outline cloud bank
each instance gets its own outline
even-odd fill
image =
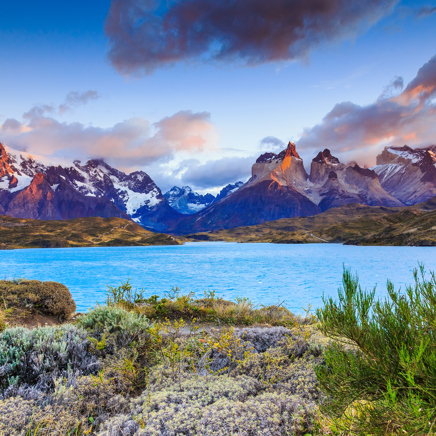
[[[338,155],[345,161],[355,159],[369,165],[374,164],[375,155],[379,153],[384,146],[397,145],[424,146],[436,143],[436,55],[420,68],[415,78],[397,95],[386,97],[385,90],[381,97],[374,103],[366,106],[357,105],[350,102],[343,102],[338,104],[325,116],[320,124],[305,130],[298,143],[299,148],[306,154],[310,155],[322,149],[327,148]],[[388,94],[403,88],[403,79],[396,78],[390,86]]]
[[[203,190],[222,186],[239,181],[245,182],[251,174],[251,167],[256,157],[251,157],[226,157],[216,160],[211,160],[204,163],[194,160],[182,162],[178,170],[181,172],[181,180],[182,184],[191,186],[196,189]]]
[[[184,152],[189,153],[200,152],[215,147],[216,133],[208,112],[180,111],[153,124],[143,118],[131,118],[116,124],[109,128],[86,126],[80,123],[66,123],[53,118],[52,114],[61,114],[66,110],[79,104],[84,104],[90,99],[94,98],[94,94],[86,93],[70,93],[63,104],[58,106],[50,105],[35,106],[23,115],[23,121],[8,118],[0,127],[0,140],[13,148],[38,155],[59,156],[74,158],[103,158],[118,167],[135,168],[157,162],[169,162],[177,153]]]
[[[149,73],[157,68],[171,65],[180,61],[234,61],[249,65],[255,65],[275,61],[287,61],[305,58],[312,49],[325,42],[332,42],[354,37],[367,29],[381,18],[391,13],[399,0],[364,0],[358,1],[340,0],[173,0],[113,0],[105,23],[105,31],[110,43],[109,59],[116,69],[123,74],[138,73]]]

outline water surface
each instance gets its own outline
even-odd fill
[[[246,244],[215,242],[186,243],[182,246],[79,248],[13,250],[0,252],[0,278],[24,277],[33,279],[57,281],[65,284],[70,290],[78,306],[78,311],[83,311],[106,299],[106,285],[116,286],[129,278],[134,287],[144,288],[146,297],[155,294],[161,295],[176,285],[185,293],[193,291],[200,297],[205,290],[215,290],[218,296],[233,300],[238,297],[248,297],[258,304],[270,304],[285,301],[286,307],[299,314],[310,304],[315,308],[322,305],[322,293],[335,296],[341,283],[343,264],[359,274],[363,286],[368,288],[377,285],[377,293],[381,296],[386,295],[386,281],[389,277],[397,287],[411,283],[413,279],[412,272],[419,262],[424,262],[427,268],[436,271],[436,247],[362,247],[327,244],[284,245],[274,244]]]

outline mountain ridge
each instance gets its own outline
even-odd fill
[[[201,196],[188,187],[176,187],[164,194],[150,177],[144,171],[137,171],[127,174],[109,165],[100,159],[90,159],[84,165],[78,159],[71,162],[63,159],[38,157],[14,150],[0,143],[0,213],[21,218],[45,219],[54,220],[93,216],[122,218],[134,221],[147,229],[179,235],[257,224],[279,219],[315,215],[333,208],[354,203],[372,206],[399,207],[415,204],[436,196],[436,146],[414,149],[407,146],[399,147],[387,147],[377,158],[377,164],[371,168],[362,168],[356,163],[344,164],[327,149],[321,151],[312,159],[308,175],[295,144],[289,142],[287,148],[278,153],[264,153],[254,162],[250,179],[245,183],[240,182],[224,187],[216,197],[210,194]]]

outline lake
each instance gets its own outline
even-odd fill
[[[369,288],[377,285],[377,293],[381,296],[386,295],[386,282],[389,277],[396,286],[402,288],[413,281],[412,270],[422,261],[428,270],[436,270],[436,247],[363,247],[328,244],[283,245],[275,244],[245,244],[218,242],[186,243],[182,246],[33,249],[0,251],[0,278],[8,279],[22,277],[47,281],[57,281],[67,285],[76,301],[78,311],[83,311],[106,299],[106,285],[116,286],[129,279],[134,287],[143,288],[145,296],[160,295],[177,285],[184,294],[194,290],[197,296],[202,296],[205,290],[215,290],[218,296],[232,300],[238,297],[247,297],[257,304],[272,304],[285,301],[285,306],[296,313],[301,313],[310,304],[315,308],[322,306],[322,294],[335,296],[341,283],[343,264],[358,273],[363,287]]]

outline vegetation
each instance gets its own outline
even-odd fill
[[[351,274],[348,270],[344,271],[343,290],[339,292],[339,301],[324,299],[325,306],[317,312],[323,333],[335,339],[334,344],[324,352],[324,364],[317,369],[318,380],[327,397],[322,409],[332,420],[335,429],[354,434],[436,434],[436,278],[433,273],[427,280],[422,266],[414,272],[415,284],[407,287],[404,293],[395,290],[391,282],[387,283],[388,298],[384,300],[375,300],[375,290],[363,291],[359,284],[358,277]]]
[[[222,436],[349,435],[436,435],[436,342],[436,276],[432,273],[428,279],[422,266],[415,274],[415,284],[400,292],[388,281],[388,299],[375,299],[375,290],[363,291],[357,277],[345,270],[337,299],[327,298],[315,317],[307,313],[305,317],[294,316],[281,305],[257,308],[247,300],[228,302],[209,292],[197,300],[192,294],[182,295],[176,287],[163,297],[145,298],[141,290],[134,290],[129,282],[108,289],[107,303],[79,317],[74,324],[32,329],[7,327],[0,335],[0,435],[69,435],[130,436],[149,435]]]
[[[60,320],[66,320],[76,311],[76,305],[68,289],[65,285],[54,282],[43,282],[35,280],[19,279],[11,280],[0,280],[0,303],[6,309],[24,309],[28,311],[35,311],[58,318]]]
[[[0,249],[35,248],[86,247],[113,246],[137,246],[160,245],[178,245],[179,243],[173,236],[150,232],[134,222],[119,218],[108,218],[92,217],[58,221],[48,221],[14,218],[7,216],[0,216]]]
[[[427,202],[407,208],[372,207],[368,206],[353,204],[331,209],[321,214],[309,217],[305,217],[282,219],[253,226],[196,234],[187,236],[184,240],[193,241],[205,240],[210,241],[262,242],[283,243],[324,243],[328,242],[358,245],[417,245],[432,246],[436,245],[436,202],[433,198]]]

